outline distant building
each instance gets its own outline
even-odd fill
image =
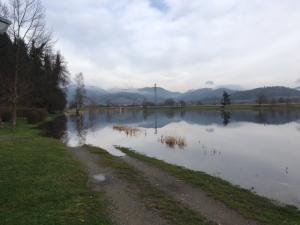
[[[0,34],[5,33],[7,30],[11,23],[10,21],[0,16]]]

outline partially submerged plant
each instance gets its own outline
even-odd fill
[[[140,129],[136,128],[132,128],[125,125],[114,125],[113,128],[115,130],[126,133],[126,135],[134,136],[141,131]]]
[[[185,138],[181,137],[171,136],[161,136],[160,141],[162,143],[164,143],[170,147],[173,148],[177,145],[179,148],[183,148],[187,145],[186,144]]]

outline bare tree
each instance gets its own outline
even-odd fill
[[[5,17],[3,18],[8,18],[9,12],[7,5],[5,5],[5,4],[0,2],[0,16]]]
[[[79,112],[83,105],[85,96],[85,88],[83,74],[81,73],[77,74],[76,73],[75,79],[76,87],[75,98],[76,114],[79,115]]]
[[[42,44],[50,42],[51,36],[50,32],[46,32],[45,19],[45,10],[42,5],[40,0],[10,0],[8,8],[10,13],[10,17],[12,24],[9,30],[9,33],[15,40],[19,39],[23,40],[26,44],[30,44],[34,40],[38,44]]]
[[[12,75],[11,88],[11,99],[13,127],[16,125],[17,114],[17,110],[20,93],[19,87],[24,85],[20,85],[19,73],[22,73],[22,60],[20,56],[20,46],[22,42],[27,45],[33,42],[38,45],[46,45],[51,43],[51,34],[46,31],[45,24],[45,11],[42,5],[40,0],[10,0],[7,5],[1,3],[0,8],[0,12],[8,17],[12,22],[12,24],[9,29],[8,32],[14,42],[16,50],[15,57],[15,65],[14,74]]]
[[[221,104],[224,109],[226,105],[230,105],[231,103],[230,95],[225,91],[224,90],[223,95],[221,100]]]

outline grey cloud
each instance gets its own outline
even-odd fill
[[[208,81],[207,82],[206,80],[205,85],[210,86],[214,85],[214,82],[210,80]]]
[[[116,1],[106,0],[66,0],[62,1],[44,0],[47,11],[48,24],[52,26],[58,41],[57,47],[62,51],[69,63],[69,67],[72,73],[82,71],[85,75],[86,81],[107,88],[129,85],[136,86],[147,86],[152,85],[153,81],[164,83],[167,88],[181,91],[201,87],[201,83],[194,82],[201,80],[212,80],[221,85],[235,82],[250,87],[268,85],[293,85],[298,76],[300,66],[294,62],[299,56],[300,47],[299,42],[300,34],[298,30],[300,23],[300,1],[296,0],[281,1],[215,0],[210,1],[198,0],[190,0],[188,5],[185,1],[169,0],[120,0]],[[170,74],[176,74],[176,79],[170,79]]]
[[[242,86],[237,84],[227,84],[223,85],[220,85],[215,88],[224,88],[234,90],[242,90],[246,89]]]

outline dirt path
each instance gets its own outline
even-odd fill
[[[165,225],[168,223],[160,217],[157,213],[146,208],[145,208],[144,204],[140,201],[137,195],[137,190],[132,189],[132,186],[129,186],[127,182],[118,178],[114,176],[113,171],[108,168],[101,167],[101,160],[98,155],[91,153],[87,150],[82,147],[76,148],[70,148],[71,153],[85,166],[89,174],[90,180],[89,182],[93,189],[100,191],[104,191],[109,200],[111,204],[109,211],[111,215],[112,220],[119,225]]]
[[[208,219],[215,222],[220,225],[257,225],[258,223],[254,221],[248,220],[244,218],[239,214],[235,211],[227,207],[222,203],[210,197],[203,191],[188,184],[161,170],[146,163],[127,156],[123,158],[127,163],[133,166],[137,169],[143,172],[143,173],[150,183],[155,186],[159,189],[171,195],[175,199],[183,203],[192,209],[199,213],[203,215]]]

